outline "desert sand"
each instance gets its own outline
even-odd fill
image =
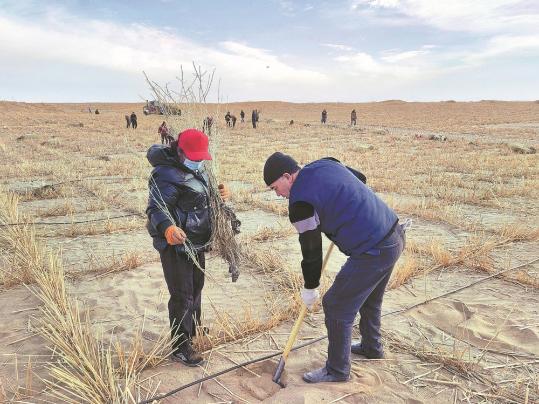
[[[408,403],[501,402],[530,403],[539,401],[539,155],[521,153],[539,147],[539,102],[462,102],[410,103],[396,100],[362,104],[293,104],[281,102],[252,102],[205,106],[215,118],[219,137],[220,178],[232,186],[232,205],[242,223],[240,239],[247,253],[237,284],[230,281],[227,264],[213,252],[209,254],[203,300],[203,322],[211,336],[197,340],[207,360],[202,367],[187,368],[159,354],[136,371],[130,402],[150,398],[242,362],[282,351],[297,312],[301,254],[294,230],[288,222],[286,202],[267,190],[260,174],[266,157],[278,150],[292,154],[301,163],[331,155],[366,174],[369,184],[403,219],[413,219],[414,225],[407,235],[407,247],[395,270],[385,298],[383,325],[387,358],[371,361],[353,355],[353,376],[348,383],[308,385],[301,380],[301,373],[323,365],[327,352],[327,339],[290,353],[286,366],[286,389],[270,381],[279,356],[228,373],[182,391],[161,402],[210,403]],[[50,367],[62,361],[59,348],[43,332],[43,302],[36,295],[42,286],[31,275],[37,266],[47,272],[49,259],[41,257],[53,250],[64,270],[66,299],[77,304],[93,338],[102,342],[104,351],[114,339],[127,351],[135,350],[133,342],[138,341],[146,355],[163,335],[166,340],[168,294],[157,254],[144,227],[149,167],[144,154],[149,146],[160,141],[156,131],[164,117],[142,114],[142,104],[35,104],[0,102],[0,170],[2,202],[0,209],[0,402],[62,402]],[[303,323],[297,345],[325,335],[324,317],[319,307]],[[329,259],[326,287],[347,258],[336,250]],[[238,117],[241,108],[246,112],[246,122],[226,129],[223,117],[228,109]],[[134,111],[138,114],[138,129],[126,129],[124,116]],[[403,312],[396,312],[458,288],[464,289]],[[260,109],[260,125],[255,131],[250,124],[250,111]],[[358,114],[358,126],[349,126],[349,114],[354,107]],[[328,124],[320,124],[321,109],[328,110]],[[505,269],[500,275],[468,287],[474,282]],[[176,130],[183,129],[181,116],[172,123]],[[90,397],[71,397],[74,402],[92,401]],[[99,108],[100,115],[88,114],[88,107]],[[113,376],[123,384],[121,373]]]

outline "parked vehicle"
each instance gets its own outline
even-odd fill
[[[152,100],[154,101],[147,101],[146,105],[143,107],[143,111],[144,115],[156,114],[161,115],[166,113],[168,109],[172,115],[181,115],[181,109],[175,106],[171,105],[164,105],[158,101]]]

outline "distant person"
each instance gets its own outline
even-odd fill
[[[126,124],[126,128],[130,128],[130,119],[129,115],[125,115]]]
[[[231,126],[231,115],[229,111],[228,111],[226,115],[225,116],[226,125],[229,127]]]
[[[232,128],[235,128],[235,126],[237,119],[235,115],[231,115],[230,117],[231,123]]]
[[[133,129],[136,129],[137,127],[137,117],[135,113],[133,111],[132,114],[130,116],[131,125]]]
[[[357,122],[357,116],[356,111],[354,108],[351,113],[351,125],[354,125],[355,126]]]
[[[91,115],[92,111],[92,110],[89,106],[88,109],[88,113],[90,113]]]
[[[322,111],[321,118],[321,122],[322,124],[326,124],[327,118],[327,111],[325,109]]]
[[[169,130],[167,126],[165,121],[163,121],[161,125],[160,125],[158,129],[158,133],[161,137],[161,144],[165,144],[168,145],[170,136],[169,134]]]
[[[240,113],[241,123],[244,123],[245,113],[242,109]]]
[[[252,110],[252,124],[253,128],[257,129],[256,128],[256,124],[258,120],[258,115],[256,110]]]
[[[96,116],[97,115],[101,113],[99,111],[96,107],[95,112]]]
[[[213,123],[213,118],[208,116],[203,120],[203,132],[208,135],[211,135],[211,130]]]

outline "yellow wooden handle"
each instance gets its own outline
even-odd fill
[[[288,340],[282,355],[282,359],[286,360],[288,355],[290,352],[295,341],[301,325],[305,316],[307,312],[307,308],[303,302],[303,304],[298,317],[295,322]],[[327,251],[322,265],[321,274],[323,274],[325,269],[327,265],[328,260],[334,246],[332,241]]]

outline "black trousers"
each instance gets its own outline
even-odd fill
[[[185,341],[190,340],[195,336],[197,323],[200,326],[201,310],[201,294],[204,284],[204,273],[184,254],[178,254],[173,246],[168,245],[164,251],[160,252],[161,261],[170,297],[168,304],[169,316],[171,331],[171,337],[179,336],[173,346],[176,351]],[[205,269],[205,256],[204,252],[198,252],[198,260],[201,267]]]
[[[137,127],[137,122],[136,120],[132,120],[131,123],[133,129],[136,129]]]

